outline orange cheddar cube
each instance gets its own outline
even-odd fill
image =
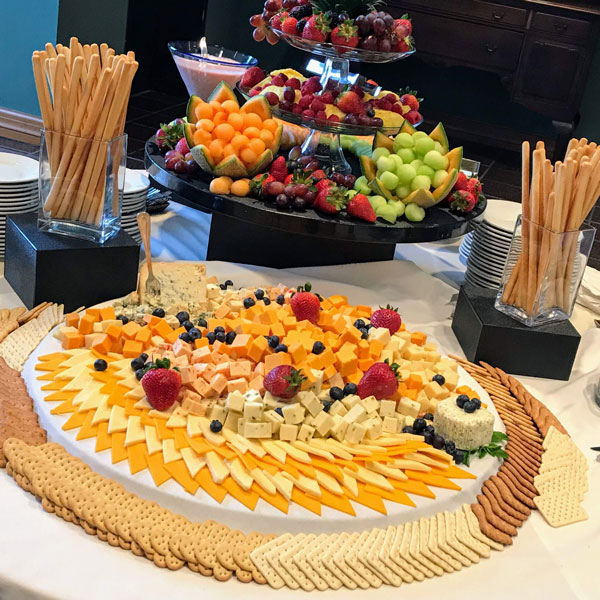
[[[272,324],[270,327],[270,331],[271,335],[276,335],[280,337],[281,338],[285,336],[286,332],[283,326],[280,322],[279,322]]]
[[[110,325],[106,331],[105,333],[113,340],[117,340],[121,338],[121,326],[114,325]]]
[[[361,332],[355,327],[348,327],[342,334],[340,339],[342,343],[348,342],[354,344],[354,345],[358,344],[361,340]]]
[[[358,346],[357,350],[359,359],[361,359],[369,357],[369,343],[367,340],[361,339],[358,344]]]
[[[348,303],[348,301],[347,297],[340,295],[335,295],[333,296],[332,296],[327,299],[330,304],[335,307],[338,308],[343,305]]]
[[[222,319],[226,317],[229,313],[229,306],[225,303],[224,302],[214,313],[214,314],[215,319]]]
[[[62,345],[63,349],[70,350],[68,349],[83,348],[85,341],[84,335],[80,333],[76,332],[68,332],[63,335]]]
[[[328,380],[335,376],[337,372],[335,365],[329,365],[324,371],[324,379]]]
[[[103,320],[113,320],[116,318],[115,313],[113,306],[106,306],[108,307],[101,308],[100,311],[100,319]]]
[[[357,365],[359,370],[364,371],[368,370],[376,361],[372,358],[368,357],[369,358],[365,358],[359,359]]]
[[[256,336],[265,336],[269,335],[270,330],[270,326],[268,324],[256,323],[252,323],[250,333]]]
[[[95,321],[99,321],[100,319],[100,309],[98,308],[90,308],[88,309],[87,309],[85,314],[88,315],[92,316],[95,320]]]
[[[129,321],[128,323],[124,325],[121,329],[122,336],[127,340],[134,340],[140,328],[140,325],[133,321]]]
[[[123,345],[123,341],[122,338],[118,338],[120,339],[113,340],[110,351],[113,352],[117,353],[122,354]]]
[[[104,355],[106,355],[110,350],[112,345],[112,341],[110,337],[106,334],[102,334],[94,341],[92,345],[92,349]]]
[[[196,380],[196,373],[192,365],[187,365],[179,367],[182,384],[189,384]]]
[[[246,356],[258,363],[260,362],[264,354],[268,348],[268,343],[266,338],[262,334],[254,339]]]
[[[173,330],[169,324],[163,319],[159,319],[159,321],[152,326],[154,333],[166,339],[167,336],[172,333]]]
[[[355,354],[348,352],[344,352],[340,351],[337,355],[336,362],[339,372],[343,378],[353,373],[357,370],[358,364],[358,360]]]
[[[331,328],[338,334],[342,333],[346,326],[346,321],[341,314],[337,314],[332,318]]]
[[[230,346],[230,354],[231,358],[235,359],[240,358],[244,358],[247,356],[253,341],[252,336],[246,333],[242,333],[237,335]]]
[[[263,394],[265,391],[263,384],[264,378],[261,376],[257,376],[255,377],[249,381],[249,388]]]
[[[208,396],[210,388],[209,384],[202,378],[198,378],[192,382],[191,386],[195,393],[197,393],[200,397],[205,398]]]
[[[267,354],[264,359],[264,365],[265,373],[267,373],[276,366],[285,365],[283,364],[290,365],[292,364],[291,356],[288,353],[284,352],[279,352],[277,353]]]
[[[186,363],[188,358],[192,356],[192,350],[190,344],[178,338],[173,344],[173,352],[176,357],[182,357],[186,358]]]
[[[417,391],[417,392],[421,390],[423,386],[423,384],[421,376],[417,374],[411,373],[406,381],[406,385],[409,390],[413,389]]]
[[[165,336],[163,336],[165,340],[169,343],[174,344],[177,339],[178,339],[180,334],[186,332],[185,328],[184,327],[180,327],[176,329],[171,331],[172,332]]]
[[[65,322],[66,326],[68,326],[78,328],[79,322],[79,318],[80,318],[78,313],[74,312],[75,313],[70,313],[65,315]]]
[[[247,379],[242,378],[238,378],[236,379],[232,379],[227,382],[227,392],[230,393],[238,390],[242,394],[248,391],[249,387]]]
[[[86,313],[80,318],[78,330],[81,334],[85,335],[89,334],[93,332],[93,326],[97,319],[93,315]]]
[[[199,339],[194,340],[194,348],[197,349],[209,346],[209,342],[207,338],[204,337]]]
[[[230,373],[231,377],[236,378],[244,378],[249,379],[252,373],[251,365],[250,361],[242,360],[230,362]]]
[[[145,314],[143,318],[144,322],[146,322],[150,327],[152,330],[161,320],[161,318],[157,316],[149,314]]]
[[[322,328],[327,328],[331,327],[332,323],[332,315],[328,312],[324,310],[320,312],[318,322],[319,326],[324,327]]]
[[[129,339],[124,342],[123,347],[123,356],[126,358],[136,358],[142,353],[143,349],[142,343],[134,340]]]
[[[335,364],[336,357],[331,348],[327,347],[320,355],[323,368],[326,368],[330,366]]]
[[[290,346],[288,350],[294,364],[298,364],[303,361],[306,356],[307,356],[307,352],[302,344],[298,343]]]
[[[224,361],[215,365],[215,371],[216,373],[220,373],[226,377],[227,378],[229,378],[230,374],[230,362],[228,361]]]
[[[293,329],[296,329],[298,322],[295,316],[288,316],[283,319],[283,327],[286,332],[288,332]]]
[[[140,328],[135,337],[135,341],[140,341],[145,349],[150,343],[152,337],[152,333],[149,327]]]
[[[225,328],[226,327],[226,323],[224,319],[222,318],[211,318],[209,319],[208,320],[208,329],[212,331],[218,326],[224,327]]]
[[[404,395],[412,400],[416,400],[418,395],[418,391],[415,389],[409,389],[405,392],[407,393]]]
[[[411,336],[411,342],[417,345],[421,346],[425,345],[427,339],[427,335],[425,333],[421,332],[413,332]]]
[[[369,342],[370,346],[370,355],[375,358],[378,358],[383,350],[384,346],[383,345],[380,341],[376,340],[372,340]]]
[[[349,382],[358,385],[364,373],[360,370],[356,370],[355,372],[347,376],[348,383]]]

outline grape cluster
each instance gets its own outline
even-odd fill
[[[355,24],[358,30],[359,36],[359,48],[372,51],[390,52],[394,46],[399,42],[394,31],[395,21],[393,17],[388,13],[381,11],[374,11],[366,15],[359,15],[355,20]]]

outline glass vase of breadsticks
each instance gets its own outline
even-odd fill
[[[124,183],[127,138],[123,132],[132,81],[138,66],[133,52],[118,55],[105,44],[82,45],[76,38],[71,38],[69,46],[46,44],[45,50],[33,52],[32,60],[34,77],[44,128],[40,154],[40,202],[38,214],[38,225],[40,229],[103,243],[118,232],[120,226],[121,200]]]
[[[503,273],[502,284],[495,303],[495,308],[530,327],[543,324],[570,319],[594,238],[595,229],[583,227],[584,222],[600,195],[600,147],[584,138],[570,141],[564,161],[558,161],[553,165],[546,155],[544,144],[540,141],[531,155],[528,141],[522,145],[522,215],[517,224]]]

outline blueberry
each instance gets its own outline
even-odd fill
[[[185,321],[181,324],[188,332],[194,327],[194,324],[189,320]]]
[[[280,341],[280,340],[279,336],[275,335],[273,335],[267,338],[269,346],[274,349],[275,348],[279,345]]]
[[[190,343],[192,341],[190,336],[188,332],[184,332],[179,335],[179,339],[180,339],[184,342]]]
[[[199,328],[193,327],[188,332],[189,335],[192,340],[200,339],[202,337],[202,333]]]
[[[361,334],[361,339],[368,339],[368,331],[366,327],[362,327],[364,328],[360,328],[359,330]]]
[[[222,343],[225,343],[226,339],[226,335],[224,332],[220,331],[215,333],[215,337],[216,341],[218,341]]]
[[[433,434],[435,433],[435,429],[433,425],[428,425],[424,428],[423,432],[425,433],[429,433]]]
[[[198,319],[197,324],[198,327],[205,327],[205,329],[208,325],[208,324],[206,320],[207,319],[202,318]]]
[[[333,402],[331,401],[325,401],[323,404],[323,410],[328,413],[329,412],[331,407],[333,404]]]
[[[473,402],[469,400],[470,401],[465,402],[463,406],[463,410],[467,413],[474,413],[477,409],[477,405]]]
[[[357,393],[357,385],[354,383],[347,383],[344,387],[343,391],[344,395],[344,396],[353,395]]]
[[[216,433],[220,432],[221,431],[223,426],[221,422],[218,420],[212,420],[210,424],[210,428],[211,432]]]
[[[445,380],[446,381],[444,376],[440,374],[437,374],[433,376],[432,381],[436,382],[441,386],[443,386],[445,384]]]
[[[265,296],[263,299],[264,304],[267,306],[271,304],[271,300],[267,297]]]
[[[206,337],[211,345],[214,344],[216,338],[216,334],[213,332],[208,332],[206,335]]]
[[[336,386],[330,388],[329,394],[331,399],[334,400],[340,400],[344,397],[344,393],[342,389]]]
[[[215,335],[216,334],[221,333],[219,332],[225,333],[225,328],[221,326],[218,326],[214,328]]]
[[[415,434],[421,434],[424,432],[425,428],[427,425],[426,421],[422,418],[416,418],[412,426]]]
[[[473,403],[476,405],[476,409],[477,411],[480,407],[481,409],[481,400],[478,398],[472,398],[471,401]]]
[[[424,442],[430,445],[432,445],[433,444],[434,434],[435,433],[429,432],[425,432],[424,435]]]
[[[413,428],[410,426],[404,426],[402,430],[402,434],[403,433],[413,434]]]
[[[445,452],[451,455],[453,455],[456,449],[455,443],[454,442],[450,440],[446,440],[444,450],[445,448]]]
[[[463,408],[465,402],[469,401],[469,397],[464,394],[462,394],[456,397],[456,403],[459,408]]]
[[[236,333],[235,331],[231,331],[227,333],[225,337],[225,343],[229,345],[231,345],[235,339],[237,334]]]
[[[325,349],[325,347],[323,343],[319,341],[317,341],[313,343],[312,353],[318,355],[322,353]]]
[[[152,311],[152,315],[160,318],[164,318],[165,314],[165,312],[163,308],[156,308]]]
[[[138,381],[142,379],[145,373],[145,370],[143,369],[139,369],[135,371],[135,376]]]
[[[135,371],[144,367],[145,361],[141,357],[137,357],[131,361],[131,368]]]
[[[288,350],[288,349],[287,345],[283,344],[279,344],[275,349],[275,351],[276,353],[281,352],[287,352]]]
[[[189,313],[185,311],[181,311],[176,314],[176,317],[180,323],[181,324],[186,321],[189,321],[190,317]]]
[[[225,283],[225,285],[229,287],[233,286],[233,284],[232,280],[226,280]]]
[[[283,417],[282,407],[278,407],[274,409],[277,414]]]
[[[459,449],[456,449],[453,454],[453,456],[454,460],[457,465],[462,464],[464,461],[464,451]]]
[[[244,308],[248,309],[255,305],[255,301],[254,299],[250,297],[246,297],[243,301]]]
[[[371,329],[374,326],[370,323],[366,323],[365,329],[366,327],[367,331]]]
[[[123,325],[127,324],[129,321],[128,317],[127,317],[123,315],[118,315],[116,318],[116,319],[121,321]],[[163,317],[164,315],[164,310],[163,312]]]
[[[256,299],[261,300],[263,299],[265,295],[264,290],[263,290],[259,288],[254,293]]]
[[[365,321],[361,319],[357,319],[354,323],[354,327],[358,329],[366,328],[365,327]]]
[[[219,285],[220,289],[224,291],[228,288],[227,287],[224,283]]]
[[[285,302],[285,296],[282,294],[281,294],[277,296],[276,301],[279,305],[283,305]]]
[[[106,361],[102,359],[97,359],[94,363],[94,369],[97,371],[104,371],[106,370],[108,365]]]
[[[441,435],[437,434],[435,434],[433,438],[433,442],[432,443],[433,447],[440,450],[444,448],[445,444],[445,440],[444,439]]]
[[[139,357],[139,358],[145,362],[146,362],[148,358],[148,354],[146,353],[141,353]]]
[[[428,421],[433,421],[433,414],[431,413],[425,413],[422,418]]]

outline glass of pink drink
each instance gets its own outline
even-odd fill
[[[199,96],[205,100],[219,83],[223,81],[233,88],[248,68],[257,65],[258,61],[255,57],[214,45],[206,45],[207,54],[203,54],[201,48],[200,41],[174,41],[167,44],[189,94]]]

